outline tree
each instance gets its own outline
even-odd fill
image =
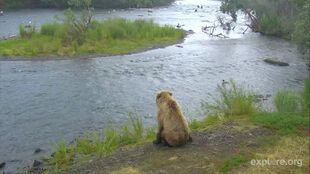
[[[68,3],[69,7],[71,7],[64,12],[64,23],[67,27],[67,31],[66,42],[78,41],[78,44],[82,44],[85,40],[85,37],[86,33],[89,28],[92,21],[93,15],[93,8],[91,8],[91,5],[92,1],[90,0],[69,0]],[[71,9],[72,8],[77,9],[81,9],[81,13],[80,15],[76,15]]]

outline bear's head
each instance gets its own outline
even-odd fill
[[[156,98],[156,103],[159,104],[163,102],[163,101],[167,101],[166,100],[171,98],[172,96],[172,92],[165,90],[158,92]]]

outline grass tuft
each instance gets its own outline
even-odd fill
[[[124,124],[121,130],[119,130],[111,126],[106,128],[100,132],[89,132],[84,136],[76,139],[75,143],[67,147],[65,142],[61,141],[56,147],[54,155],[48,161],[48,163],[53,165],[58,170],[64,169],[71,164],[75,157],[77,157],[80,155],[96,155],[100,157],[108,155],[115,151],[117,148],[128,145],[140,144],[142,143],[149,142],[155,138],[155,128],[144,129],[142,121],[137,115],[129,114],[129,122]]]
[[[57,170],[66,168],[67,166],[71,164],[74,159],[75,153],[74,148],[73,150],[72,146],[67,147],[65,141],[60,141],[55,147],[55,151],[51,158],[47,161],[50,164],[56,167],[54,168],[57,169]]]
[[[278,112],[285,113],[294,113],[299,112],[300,102],[301,100],[299,94],[296,93],[296,92],[285,90],[277,92],[274,102]]]
[[[227,118],[225,116],[221,116],[217,115],[215,116],[209,115],[211,116],[207,116],[205,119],[198,121],[200,120],[193,120],[189,125],[190,129],[194,131],[204,131],[211,128],[215,127],[227,121]]]
[[[215,100],[215,103],[213,104],[206,103],[202,104],[205,107],[212,113],[215,114],[223,113],[223,114],[231,116],[236,115],[245,115],[250,114],[256,111],[258,109],[256,109],[254,101],[255,99],[254,95],[250,92],[241,87],[237,86],[235,82],[231,80],[230,82],[226,84],[218,85],[218,91],[220,95],[219,97],[220,99]]]

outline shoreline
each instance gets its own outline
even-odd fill
[[[188,31],[186,31],[184,37],[185,38],[179,39],[171,43],[157,44],[152,45],[145,48],[139,48],[133,51],[127,53],[115,54],[89,54],[74,56],[73,57],[67,56],[61,56],[49,55],[42,57],[44,56],[26,57],[17,56],[15,57],[10,57],[0,56],[0,61],[41,61],[60,60],[69,60],[84,59],[101,58],[115,56],[119,56],[130,55],[144,52],[157,49],[164,48],[175,45],[180,44],[184,42],[186,37],[191,34],[193,34]]]

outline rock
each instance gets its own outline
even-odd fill
[[[55,157],[55,154],[57,153],[54,152],[49,156],[54,157]]]
[[[176,47],[180,48],[184,48],[183,47],[182,45],[176,45]]]
[[[3,169],[5,167],[6,163],[5,162],[1,162],[3,163],[0,163],[0,169]]]
[[[281,66],[289,66],[289,64],[285,62],[277,61],[279,60],[270,59],[266,58],[268,59],[264,59],[264,62],[274,65]]]
[[[37,148],[36,150],[35,148],[34,154],[39,154],[37,153],[43,152],[43,149],[39,148]]]
[[[194,34],[194,31],[193,30],[189,30],[185,32],[188,34]]]
[[[36,160],[34,160],[32,166],[33,168],[37,168],[38,167],[42,164],[44,164],[40,161]]]

